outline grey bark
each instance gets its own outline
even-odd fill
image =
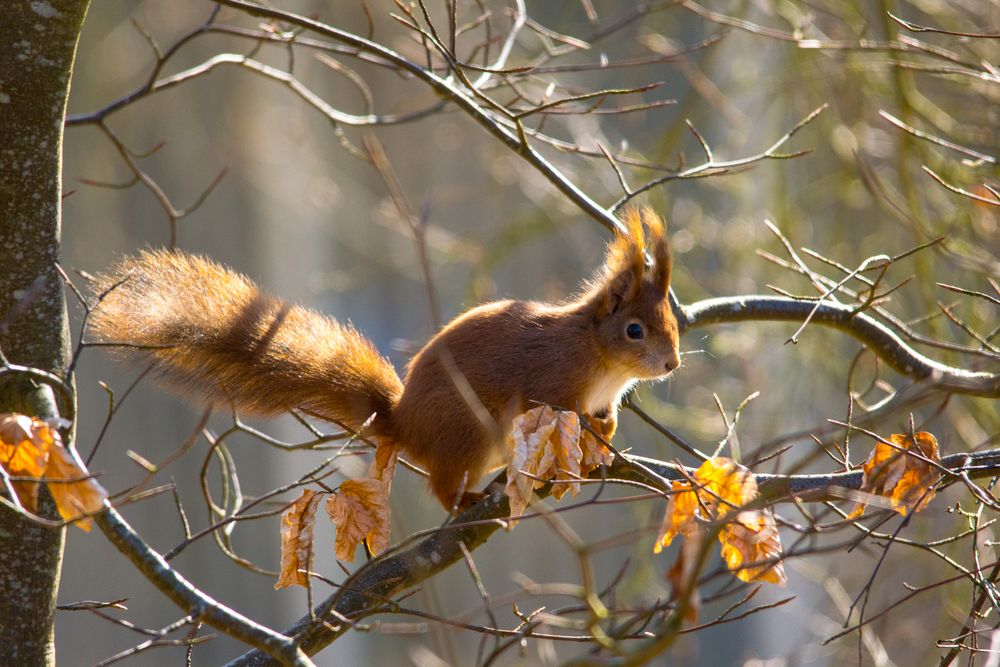
[[[7,0],[0,23],[0,345],[8,361],[64,376],[70,357],[68,325],[63,287],[56,268],[60,248],[62,183],[62,132],[73,62],[80,30],[90,0]],[[0,665],[54,665],[53,623],[65,532],[38,526],[5,507],[0,509]],[[0,377],[0,412],[18,411],[50,419],[73,410],[60,409],[50,388],[15,375]],[[43,493],[41,513],[56,516],[50,498]]]

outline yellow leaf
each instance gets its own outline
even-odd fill
[[[755,479],[748,469],[725,457],[714,457],[704,462],[696,471],[694,475],[695,481],[702,487],[698,493],[700,499],[713,515],[724,516],[735,509],[744,506],[756,497],[758,491]]]
[[[9,476],[43,478],[48,462],[49,450],[58,434],[46,422],[21,414],[5,413],[0,415],[0,465]],[[22,505],[31,512],[37,511],[38,483],[27,481],[13,481],[12,483]]]
[[[734,520],[726,524],[719,533],[722,557],[730,571],[734,571],[738,578],[746,582],[767,582],[785,586],[787,579],[780,558],[782,554],[780,538],[771,511],[765,510],[740,511]]]
[[[69,520],[102,510],[108,493],[92,478],[87,478],[88,472],[75,453],[63,446],[59,432],[45,421],[22,414],[0,414],[0,466],[11,476],[36,478],[40,481],[12,481],[14,488],[22,505],[30,511],[36,512],[39,483],[45,480],[62,518]],[[88,532],[93,522],[88,518],[81,518],[74,523]]]
[[[715,457],[704,462],[692,475],[692,482],[674,481],[657,541],[654,545],[654,553],[658,553],[670,544],[677,535],[683,535],[686,541],[677,562],[667,578],[681,576],[674,570],[692,568],[690,547],[703,539],[704,531],[698,521],[726,520],[718,533],[722,557],[730,570],[743,581],[763,581],[784,585],[786,580],[781,559],[781,540],[772,515],[768,510],[747,510],[742,508],[757,498],[758,490],[755,478],[748,469],[725,457]]]
[[[0,462],[10,475],[42,477],[46,468],[48,451],[58,434],[46,422],[21,414],[6,413],[0,415]]]
[[[374,479],[367,478],[344,481],[340,486],[337,493],[328,499],[326,509],[337,528],[335,549],[337,558],[344,561],[352,561],[358,543],[366,540],[372,553],[376,555],[385,550],[389,544],[390,528],[390,512],[388,503],[389,483]]]
[[[279,578],[275,585],[276,589],[297,585],[308,586],[308,577],[307,573],[313,552],[313,533],[315,522],[315,516],[321,496],[311,489],[303,489],[302,495],[281,514],[281,561]]]
[[[696,494],[688,483],[676,481],[672,483],[673,492],[668,499],[668,503],[658,538],[654,546],[654,553],[659,553],[670,544],[678,534],[688,534],[696,527],[695,516],[699,509],[698,498]]]
[[[930,462],[939,463],[940,459],[936,438],[929,432],[918,432],[912,437],[906,434],[893,434],[888,437],[889,444],[879,441],[863,466],[863,476],[861,491],[887,497],[896,511],[903,515],[923,509],[935,495],[933,488],[941,476],[940,470]],[[863,515],[865,504],[859,502],[849,517],[853,518]]]
[[[85,466],[75,454],[61,444],[58,439],[50,449],[50,455],[45,474],[48,489],[54,500],[59,514],[66,520],[75,519],[83,514],[93,514],[102,510],[108,494],[94,478],[87,477],[88,472]],[[75,525],[88,532],[92,526],[92,520],[86,517],[75,520]]]
[[[696,527],[696,517],[708,521],[725,515],[735,508],[741,507],[754,499],[757,494],[756,482],[752,474],[744,467],[725,457],[715,457],[704,462],[693,474],[693,483],[698,487],[696,492],[689,482],[673,481],[673,492],[668,499],[668,505],[654,549],[655,554],[667,547],[678,534],[686,534]]]

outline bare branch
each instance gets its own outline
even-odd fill
[[[945,365],[928,358],[913,350],[885,325],[852,307],[830,302],[819,304],[763,295],[741,296],[703,300],[683,307],[684,316],[682,332],[714,324],[753,321],[779,321],[800,322],[814,311],[812,320],[820,324],[838,329],[861,341],[899,373],[916,380],[927,381],[942,390],[957,393],[1000,398],[1000,373],[970,371]]]

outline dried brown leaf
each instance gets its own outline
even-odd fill
[[[907,434],[891,434],[887,440],[892,444],[878,441],[863,468],[863,477],[861,491],[888,498],[893,508],[902,515],[922,510],[935,495],[934,486],[941,478],[941,471],[933,464],[941,461],[936,438],[930,432],[917,432],[912,437]],[[864,514],[865,505],[859,502],[849,517],[854,518]]]
[[[506,494],[510,497],[511,517],[521,516],[528,505],[534,489],[539,488],[551,479],[560,479],[553,484],[552,495],[558,500],[569,491],[575,496],[580,492],[580,480],[599,465],[610,463],[611,451],[587,432],[582,431],[579,417],[576,412],[555,410],[548,406],[539,406],[514,418],[511,432],[507,438],[508,457]],[[515,519],[509,526],[517,525]]]
[[[321,495],[311,489],[303,489],[302,495],[281,514],[281,561],[279,578],[275,585],[276,589],[297,585],[308,586],[307,571],[313,555],[313,533],[316,513]]]
[[[729,569],[734,572],[739,579],[746,582],[767,582],[784,586],[787,580],[781,560],[782,552],[780,538],[772,513],[767,509],[737,512],[735,519],[727,524],[720,530],[721,554]]]
[[[390,484],[394,478],[400,447],[384,437],[379,442],[368,472],[368,477],[374,479]]]
[[[582,452],[582,458],[580,464],[580,474],[586,476],[602,465],[607,466],[613,462],[614,455],[612,451],[591,432],[584,430],[581,435],[580,445]],[[588,419],[592,428],[603,435],[604,439],[609,441],[614,432],[613,420],[598,420],[592,417]]]
[[[390,534],[389,483],[377,479],[365,478],[354,480],[346,480],[340,486],[337,493],[328,499],[326,509],[337,528],[335,549],[337,558],[344,561],[352,561],[358,544],[366,540],[371,552],[376,555],[388,548]]]

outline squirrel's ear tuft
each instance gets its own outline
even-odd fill
[[[603,272],[603,302],[601,310],[603,315],[609,315],[616,311],[622,303],[635,298],[640,287],[645,267],[645,240],[643,230],[643,218],[638,210],[629,208],[623,215],[622,220],[626,229],[617,231],[615,237],[608,245]]]
[[[654,280],[657,285],[669,285],[672,267],[672,260],[669,249],[664,222],[653,210],[645,207],[642,211],[642,218],[648,233],[648,245],[654,261]]]

